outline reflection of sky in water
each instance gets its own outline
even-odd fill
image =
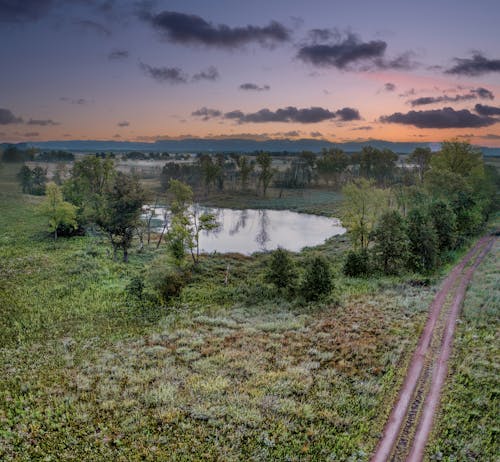
[[[242,210],[201,208],[200,211],[208,211],[215,214],[222,227],[216,232],[203,232],[200,236],[200,251],[205,252],[236,252],[248,254],[258,251],[275,249],[279,246],[292,251],[298,251],[307,246],[313,246],[321,244],[328,238],[334,235],[343,234],[345,230],[337,219],[280,210]],[[157,208],[157,217],[161,217],[164,211]]]

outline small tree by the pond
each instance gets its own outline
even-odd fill
[[[295,286],[298,274],[294,263],[290,256],[289,252],[282,248],[279,248],[273,252],[272,251],[270,262],[265,277],[267,282],[271,283],[280,291],[293,289]]]
[[[333,288],[332,275],[329,263],[325,257],[319,254],[310,258],[306,263],[304,277],[300,287],[300,292],[307,301],[316,301],[330,293]]]
[[[135,229],[139,222],[143,203],[145,200],[145,194],[137,178],[118,171],[112,183],[104,192],[103,202],[98,211],[97,222],[101,229],[106,232],[113,248],[114,259],[119,249],[123,250],[123,261],[128,262],[128,249],[130,248]]]
[[[64,201],[61,190],[54,182],[49,182],[46,187],[46,197],[40,206],[40,213],[48,219],[49,230],[53,233],[54,239],[57,239],[58,232],[62,227],[73,229],[77,229],[76,212],[76,206]]]
[[[366,276],[370,273],[370,268],[369,255],[366,249],[360,250],[353,250],[349,251],[346,257],[343,268],[343,272],[346,276],[351,277],[359,277]]]
[[[258,154],[256,161],[260,168],[258,179],[258,183],[262,188],[263,195],[265,198],[267,190],[272,179],[274,174],[272,167],[272,159],[269,153],[263,152]]]

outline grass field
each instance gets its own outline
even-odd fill
[[[128,298],[125,289],[132,276],[140,274],[155,256],[154,250],[132,254],[128,265],[111,261],[107,242],[98,235],[51,241],[42,218],[35,212],[39,198],[21,195],[7,166],[0,174],[0,460],[92,460],[255,461],[277,460],[300,461],[367,460],[379,437],[425,319],[428,304],[436,287],[416,287],[392,278],[349,280],[338,274],[348,244],[345,237],[333,238],[319,248],[330,260],[335,270],[335,292],[329,301],[314,306],[291,302],[279,297],[262,279],[268,256],[243,257],[235,255],[204,258],[192,281],[169,307],[145,306]],[[228,263],[231,268],[228,285],[223,284]],[[311,249],[295,257],[299,262]]]
[[[490,461],[497,460],[500,453],[500,398],[499,387],[500,365],[500,279],[498,263],[500,252],[500,244],[497,239],[491,252],[477,270],[465,299],[462,313],[455,335],[453,355],[450,366],[450,378],[444,392],[441,411],[438,417],[435,431],[427,455],[429,460],[458,461]]]

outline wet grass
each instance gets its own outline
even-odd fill
[[[500,304],[500,278],[498,270],[498,261],[500,253],[500,244],[497,240],[489,254],[477,269],[465,299],[462,313],[456,331],[449,373],[449,379],[444,391],[441,408],[427,454],[427,460],[460,461],[490,461],[497,460],[500,453],[500,423],[498,418],[500,409],[500,396],[499,392],[500,334],[499,316]],[[497,218],[496,225],[500,224]]]
[[[286,300],[263,281],[268,255],[245,257],[237,254],[204,259],[179,298],[167,308],[130,300],[124,289],[132,277],[140,274],[155,256],[152,250],[139,254],[133,251],[129,265],[111,261],[106,240],[92,236],[52,241],[35,209],[41,199],[20,195],[10,172],[3,170],[0,193],[0,460],[99,460],[248,461],[285,460],[293,461],[366,460],[377,442],[425,319],[427,307],[436,287],[416,288],[397,278],[350,280],[338,274],[348,244],[345,237],[333,238],[317,249],[329,257],[335,272],[335,292],[329,300],[312,305]],[[299,264],[312,249],[294,256]],[[228,285],[223,284],[229,264]]]

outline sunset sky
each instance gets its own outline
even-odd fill
[[[244,1],[226,0],[162,0],[148,2],[108,0],[0,0],[0,142],[83,139],[147,141],[188,136],[203,137],[314,138],[340,142],[372,138],[393,141],[438,141],[457,136],[485,146],[500,146],[500,2],[496,0],[422,0],[418,1],[395,0],[308,1],[290,0]]]

